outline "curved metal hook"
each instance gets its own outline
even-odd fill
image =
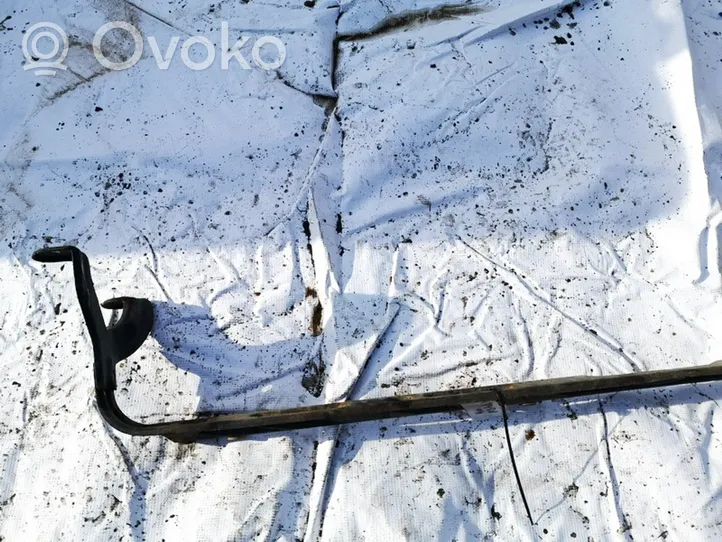
[[[105,390],[112,391],[116,389],[115,366],[118,362],[130,356],[139,348],[149,335],[154,321],[152,304],[146,299],[123,297],[106,301],[101,305],[106,309],[122,310],[122,317],[115,323],[106,327],[100,308],[93,283],[88,258],[81,250],[71,246],[66,246],[39,250],[33,254],[33,259],[41,263],[72,262],[77,295],[93,346],[95,361],[94,366],[96,390]]]
[[[146,299],[124,297],[105,301],[102,306],[109,309],[122,310],[121,318],[114,324],[106,326],[93,284],[88,258],[82,251],[72,246],[40,249],[32,255],[34,260],[45,263],[72,262],[77,296],[93,347],[95,388],[98,407],[105,420],[113,427],[123,432],[137,434],[144,431],[144,425],[133,421],[123,414],[115,400],[116,378],[115,365],[137,351],[150,333],[154,319],[152,304]]]

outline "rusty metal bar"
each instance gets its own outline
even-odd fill
[[[89,262],[85,254],[74,246],[41,249],[32,256],[38,262],[72,262],[77,295],[94,349],[95,388],[98,408],[109,425],[122,432],[134,435],[161,435],[179,443],[224,436],[231,437],[253,434],[341,424],[459,410],[468,405],[491,402],[509,405],[531,404],[545,401],[630,390],[653,388],[722,380],[722,362],[693,367],[606,376],[584,376],[523,382],[320,405],[300,408],[242,413],[222,413],[173,422],[143,424],[130,419],[120,409],[115,399],[116,380],[115,365],[135,352],[148,336],[153,325],[153,308],[149,300],[125,297],[103,302],[103,308],[122,310],[121,320],[110,326],[105,325],[92,281]]]

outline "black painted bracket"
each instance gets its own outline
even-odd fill
[[[115,372],[116,364],[134,353],[148,337],[153,325],[153,308],[149,300],[126,297],[109,300],[102,304],[103,308],[122,310],[122,316],[118,322],[110,326],[105,325],[92,280],[88,258],[76,246],[40,249],[32,256],[36,261],[45,263],[72,262],[77,295],[94,349],[95,388],[98,408],[107,423],[119,431],[133,435],[161,435],[175,441],[184,443],[215,437],[235,437],[249,434],[351,423],[364,421],[459,410],[475,404],[494,402],[502,406],[537,403],[543,401],[631,390],[722,380],[722,362],[693,367],[607,376],[562,378],[487,386],[376,399],[354,401],[290,409],[244,413],[221,413],[173,422],[143,424],[130,419],[120,409],[115,399],[116,379]]]

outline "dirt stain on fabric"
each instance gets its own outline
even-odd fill
[[[320,353],[317,359],[309,360],[304,369],[301,385],[314,397],[320,397],[325,383],[325,363]]]
[[[313,336],[319,336],[323,330],[322,326],[323,310],[321,303],[317,301],[313,309],[310,326],[309,330]]]

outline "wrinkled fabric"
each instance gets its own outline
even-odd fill
[[[151,336],[138,352],[118,366],[118,402],[132,418],[146,422],[181,419],[203,411],[272,409],[572,375],[604,375],[696,365],[722,359],[721,249],[722,147],[722,13],[712,0],[641,1],[483,0],[458,4],[436,0],[185,2],[72,1],[61,3],[5,2],[0,29],[0,299],[0,402],[0,538],[8,540],[536,540],[715,540],[721,536],[722,455],[714,423],[722,386],[715,384],[621,393],[510,409],[509,422],[514,452],[535,525],[530,525],[514,478],[500,416],[460,412],[181,445],[156,437],[129,437],[107,427],[94,406],[91,346],[74,293],[70,266],[37,264],[30,254],[43,246],[74,244],[89,255],[99,299],[130,295],[152,300],[157,319]],[[278,70],[188,70],[177,55],[167,70],[158,70],[147,42],[141,62],[127,71],[106,70],[92,57],[92,36],[101,25],[114,20],[130,21],[165,50],[172,37],[207,36],[219,47],[222,20],[229,23],[234,41],[242,35],[275,35],[287,46],[287,60]],[[22,31],[38,21],[54,21],[71,36],[67,71],[42,79],[23,69]],[[132,44],[124,34],[111,34],[105,46],[123,56]]]

